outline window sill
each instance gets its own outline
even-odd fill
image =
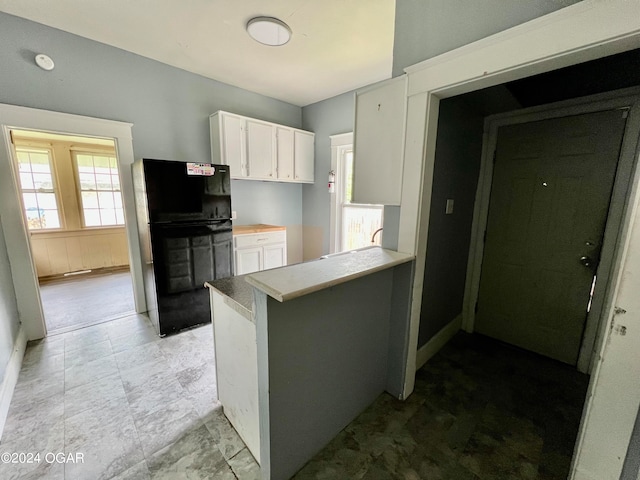
[[[81,229],[59,229],[37,230],[33,230],[29,231],[31,236],[43,237],[47,236],[52,237],[75,236],[85,236],[105,234],[109,234],[114,233],[114,231],[120,232],[125,230],[125,226],[121,225],[116,226],[111,226],[89,227]]]

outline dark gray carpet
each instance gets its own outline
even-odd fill
[[[40,285],[40,291],[48,334],[62,333],[73,329],[104,322],[134,312],[133,288],[130,273],[126,271],[100,274],[92,274],[47,282]]]

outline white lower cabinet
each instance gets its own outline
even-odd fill
[[[286,265],[286,243],[279,243],[272,245],[265,245],[263,248],[263,270],[274,268]]]
[[[287,264],[286,231],[281,230],[269,232],[234,235],[235,263],[235,275],[241,275],[263,270],[284,266]]]
[[[263,254],[263,247],[249,247],[247,248],[236,249],[235,260],[236,275],[246,274],[262,270],[261,266],[263,263],[264,252]]]

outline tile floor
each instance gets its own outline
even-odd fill
[[[159,340],[144,316],[133,316],[46,339],[28,347],[0,446],[0,452],[44,452],[84,453],[84,463],[11,465],[0,464],[0,479],[196,479],[247,480],[260,478],[258,466],[215,402],[214,358],[210,325]],[[476,335],[459,334],[417,373],[415,391],[405,403],[383,394],[295,476],[296,480],[386,480],[565,480],[567,476],[589,378],[566,366]]]
[[[157,337],[146,317],[134,315],[61,335],[52,336],[28,346],[0,445],[0,452],[41,452],[41,462],[21,465],[0,464],[0,479],[170,479],[193,478],[231,480],[251,480],[259,478],[258,466],[235,431],[226,420],[216,400],[214,355],[211,324],[162,339]],[[48,463],[43,459],[45,452],[83,453],[84,463]]]
[[[355,479],[378,480],[567,480],[589,378],[568,366],[497,342],[482,336],[460,333],[417,373],[414,393],[403,403],[384,393],[295,476],[294,480],[350,480]]]

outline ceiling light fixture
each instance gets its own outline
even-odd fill
[[[246,28],[247,32],[253,39],[262,44],[272,46],[280,46],[286,44],[291,38],[292,32],[288,25],[276,18],[268,17],[255,17],[248,22]]]

